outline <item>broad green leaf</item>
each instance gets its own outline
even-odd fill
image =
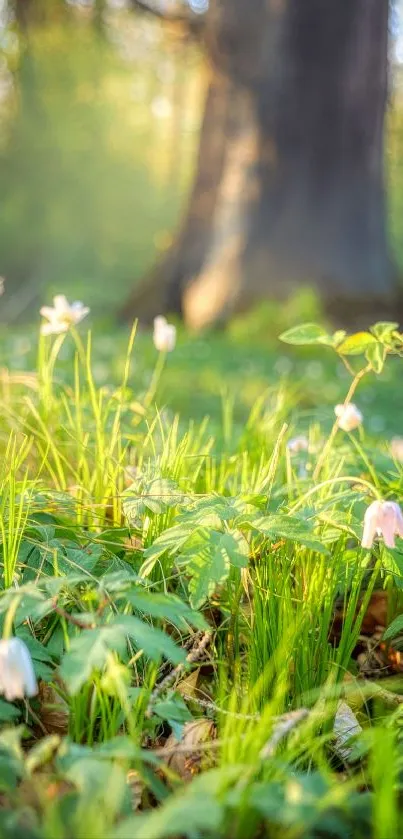
[[[286,343],[296,345],[321,344],[327,344],[332,345],[333,341],[332,337],[324,328],[317,324],[313,323],[305,323],[287,330],[279,336],[280,340]]]
[[[378,342],[374,344],[369,346],[366,351],[365,354],[367,360],[370,364],[375,373],[380,374],[383,368],[386,357],[386,348],[380,343]]]
[[[392,337],[394,332],[399,329],[399,323],[393,322],[379,322],[370,327],[370,330],[375,336],[378,340],[387,344],[392,341]]]
[[[184,602],[174,595],[167,595],[157,592],[136,589],[130,592],[126,593],[126,598],[134,608],[157,619],[166,620],[179,627],[185,628],[189,624],[199,629],[207,629],[207,624],[204,618],[200,613],[193,610]]]
[[[112,649],[122,656],[127,648],[127,638],[130,637],[138,649],[142,649],[149,658],[159,661],[163,655],[175,665],[181,663],[185,658],[185,652],[163,631],[148,624],[135,617],[126,615],[118,615],[111,624],[94,629],[82,630],[80,635],[74,638],[71,642],[69,651],[64,655],[60,671],[69,691],[73,695],[78,692],[84,683],[91,678],[93,671],[103,669],[108,655]]]
[[[228,577],[230,566],[228,555],[225,551],[215,550],[209,550],[207,546],[206,549],[193,557],[188,566],[188,570],[191,576],[189,584],[190,601],[194,608],[200,608],[206,600],[212,596],[217,586],[225,581]]]
[[[231,766],[232,767],[211,770],[203,773],[189,784],[181,787],[177,792],[171,795],[158,807],[138,816],[131,817],[125,820],[110,834],[109,839],[127,839],[127,837],[137,837],[143,839],[166,839],[179,836],[191,839],[198,837],[214,837],[223,836],[227,832],[221,830],[224,813],[224,807],[220,800],[224,791],[240,777],[241,767]]]
[[[113,626],[120,629],[122,633],[128,636],[134,641],[137,648],[143,650],[146,656],[158,662],[163,656],[176,665],[184,661],[186,657],[185,651],[175,643],[170,636],[160,629],[145,622],[136,617],[127,615],[121,615],[116,618]]]
[[[194,608],[199,608],[213,593],[218,584],[224,582],[228,576],[231,564],[236,567],[246,567],[249,559],[249,548],[248,543],[243,534],[237,530],[224,532],[200,528],[193,536],[177,559],[177,564],[186,564],[191,578],[189,585],[189,590],[191,594],[191,603]]]
[[[163,554],[174,555],[194,534],[194,527],[185,524],[181,524],[168,529],[163,532],[144,553],[145,560],[142,565],[139,572],[139,576],[144,578],[149,576],[157,561]]]
[[[30,749],[25,761],[25,765],[28,772],[30,774],[46,764],[52,759],[61,742],[60,735],[53,734],[44,737]]]
[[[332,338],[332,346],[335,348],[343,341],[346,335],[347,334],[345,330],[338,330],[333,333]]]
[[[123,503],[123,511],[126,518],[130,524],[135,524],[139,518],[145,514],[151,513],[155,515],[161,514],[168,508],[182,505],[189,502],[188,497],[181,491],[176,482],[166,479],[157,478],[147,482],[143,482],[139,488],[138,494],[134,494],[132,490],[127,490]]]
[[[217,550],[223,553],[228,559],[230,563],[236,567],[247,567],[249,560],[249,545],[244,535],[239,530],[234,530],[224,533],[216,540]]]
[[[177,722],[183,724],[193,720],[193,717],[183,699],[180,695],[173,695],[169,699],[157,702],[153,706],[154,713],[162,719]]]
[[[364,354],[368,347],[377,344],[377,339],[368,332],[362,331],[349,336],[342,341],[337,348],[337,352],[343,355],[359,355]]]
[[[126,645],[126,639],[120,628],[115,626],[105,626],[90,630],[83,630],[80,635],[71,640],[69,651],[63,657],[60,669],[60,673],[71,695],[75,695],[91,676],[94,670],[100,670],[104,667],[106,659],[111,649],[123,655]]]
[[[0,700],[0,719],[1,723],[3,723],[18,719],[22,715],[22,710],[16,707],[12,704],[1,699]]]
[[[320,553],[327,554],[329,553],[320,541],[316,539],[311,526],[309,522],[289,515],[277,514],[254,519],[250,519],[249,524],[261,533],[267,536],[277,538],[279,537],[291,540]]]
[[[395,637],[403,632],[403,615],[398,615],[392,622],[385,631],[383,635],[383,639],[387,640]]]

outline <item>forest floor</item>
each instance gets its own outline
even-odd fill
[[[179,329],[175,350],[158,355],[149,330],[118,334],[107,324],[82,324],[66,333],[48,337],[4,331],[0,337],[0,445],[1,626],[0,657],[11,634],[23,640],[32,659],[39,690],[32,696],[6,701],[7,666],[0,675],[0,834],[6,839],[160,839],[174,837],[233,839],[339,837],[393,839],[402,833],[401,793],[403,680],[401,675],[403,542],[399,536],[393,549],[376,538],[371,549],[361,546],[365,511],[374,500],[401,502],[403,485],[403,395],[400,366],[403,338],[392,324],[349,339],[310,327],[279,338],[290,326],[321,319],[314,299],[308,294],[282,308],[269,304],[218,333],[193,337]],[[335,426],[334,406],[347,400],[359,409],[356,429]]]

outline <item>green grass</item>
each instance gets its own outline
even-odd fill
[[[369,370],[352,395],[364,414],[364,426],[350,434],[334,427],[333,405],[347,396],[354,375],[363,367],[364,344],[351,357],[324,345],[294,346],[264,337],[319,315],[314,299],[305,293],[284,312],[266,306],[221,333],[194,338],[180,331],[175,351],[158,358],[149,333],[113,334],[95,325],[93,336],[84,328],[53,339],[2,333],[0,506],[1,576],[0,615],[3,638],[12,632],[27,642],[40,684],[40,694],[29,701],[0,702],[0,835],[71,839],[134,837],[298,837],[341,836],[392,838],[401,833],[401,677],[360,676],[357,652],[362,648],[361,627],[373,590],[388,592],[388,625],[402,612],[402,542],[392,551],[379,542],[370,553],[360,547],[364,511],[373,498],[401,500],[403,466],[390,455],[389,438],[399,430],[400,337],[379,339],[393,354],[379,374]],[[340,723],[341,699],[352,708],[346,726],[361,727],[346,751],[334,736],[334,720]],[[292,455],[286,441],[300,432],[309,436],[309,450]],[[390,631],[394,650],[399,649],[399,618]],[[336,609],[344,614],[336,635],[332,629]]]

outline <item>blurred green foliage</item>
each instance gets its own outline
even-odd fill
[[[14,90],[0,102],[0,180],[2,199],[0,209],[0,270],[16,292],[20,285],[26,287],[19,303],[23,309],[37,288],[60,291],[84,298],[93,307],[112,301],[117,303],[160,251],[169,244],[188,183],[197,133],[202,88],[196,52],[183,43],[169,43],[163,27],[142,17],[124,12],[113,15],[104,33],[100,33],[87,18],[72,12],[64,21],[54,20],[31,29],[24,51],[10,32],[3,40],[3,52],[14,72]]]

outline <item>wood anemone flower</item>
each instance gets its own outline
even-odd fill
[[[395,460],[399,462],[403,462],[403,437],[394,437],[391,441],[390,446],[390,450],[392,455]]]
[[[0,694],[5,696],[6,701],[12,701],[26,697],[33,697],[38,691],[38,687],[36,678],[30,653],[25,643],[17,637],[0,640]]]
[[[64,295],[56,295],[53,299],[54,307],[44,306],[40,309],[40,314],[49,322],[41,324],[41,331],[42,335],[60,334],[68,331],[70,327],[79,323],[87,316],[90,311],[82,302],[76,301],[70,304]]]
[[[287,446],[288,451],[292,454],[297,454],[304,451],[308,451],[309,446],[309,442],[306,436],[300,435],[292,438],[288,441]]]
[[[335,414],[338,419],[338,424],[341,429],[348,432],[357,428],[363,421],[363,415],[354,403],[350,403],[346,405],[342,404],[335,405]]]
[[[396,502],[388,501],[374,501],[367,509],[364,518],[364,525],[362,541],[362,548],[371,549],[376,536],[382,536],[384,540],[385,544],[388,548],[395,548],[395,535],[403,536],[403,515],[400,507]]]
[[[153,338],[156,349],[161,352],[171,352],[175,348],[176,340],[176,327],[173,325],[168,323],[165,317],[159,316],[154,319],[154,327]]]

